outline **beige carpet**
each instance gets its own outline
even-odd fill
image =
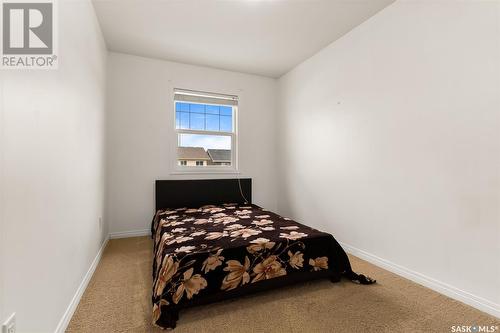
[[[356,285],[348,281],[332,284],[328,280],[312,282],[247,296],[243,298],[182,310],[175,333],[190,332],[398,332],[451,332],[451,325],[500,325],[500,321],[495,318],[361,260],[351,256],[353,268],[376,278],[378,283],[371,286]],[[151,306],[150,301],[152,244],[148,236],[110,241],[91,281],[69,325],[67,332],[164,332],[150,326]]]

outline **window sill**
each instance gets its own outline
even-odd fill
[[[209,170],[176,170],[169,173],[172,175],[177,175],[196,174],[239,174],[241,173],[237,170],[231,169],[230,170],[224,169],[213,169]]]

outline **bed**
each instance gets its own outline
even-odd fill
[[[276,214],[251,203],[252,193],[251,179],[213,179],[209,180],[156,180],[156,210],[151,227],[154,244],[152,301],[153,305],[153,324],[162,328],[175,328],[180,309],[223,300],[303,281],[325,278],[337,283],[343,277],[360,284],[372,284],[375,280],[353,272],[346,254],[333,236]]]

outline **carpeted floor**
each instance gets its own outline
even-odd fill
[[[352,265],[355,271],[366,273],[378,280],[377,284],[369,286],[356,285],[348,281],[332,284],[328,280],[312,282],[247,296],[239,299],[187,309],[181,312],[175,333],[192,332],[360,332],[451,332],[451,325],[500,325],[499,320],[412,282],[351,256]],[[67,332],[164,332],[151,326],[151,274],[152,242],[147,236],[110,241],[91,281],[69,325]]]

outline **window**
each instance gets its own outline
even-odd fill
[[[235,96],[176,89],[174,90],[176,151],[176,163],[178,171],[236,171],[236,113],[239,99]]]

